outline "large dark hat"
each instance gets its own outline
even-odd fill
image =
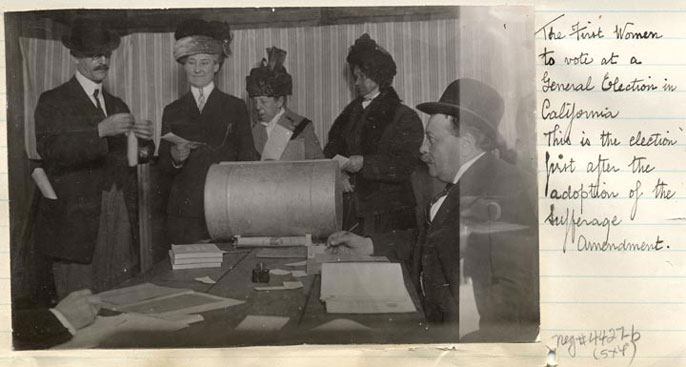
[[[262,59],[260,66],[251,69],[250,75],[246,77],[246,88],[250,97],[261,96],[265,96],[276,97],[290,95],[292,94],[292,78],[284,67],[284,63],[287,52],[276,47],[267,48],[268,59]]]
[[[232,37],[229,25],[227,23],[215,21],[209,22],[199,19],[190,19],[180,24],[175,32],[174,57],[178,62],[184,57],[197,54],[215,54],[223,57],[231,55],[230,44]]]
[[[416,106],[419,110],[428,114],[444,114],[454,116],[458,118],[460,122],[470,123],[492,136],[497,137],[498,126],[503,115],[504,107],[504,102],[502,97],[496,90],[485,84],[476,80],[467,78],[454,80],[446,89],[438,102],[430,102],[422,103]]]
[[[120,43],[120,37],[113,31],[104,27],[101,22],[97,22],[89,19],[79,18],[73,23],[70,34],[62,38],[62,43],[76,55],[91,56],[109,53],[118,47]]]
[[[362,34],[350,48],[346,60],[350,66],[359,66],[365,74],[379,85],[390,85],[397,72],[397,67],[391,55],[366,33]]]

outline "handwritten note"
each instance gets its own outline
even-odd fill
[[[686,136],[686,73],[685,31],[678,25],[686,23],[686,13],[651,9],[632,9],[554,8],[541,6],[536,9],[537,101],[539,177],[540,262],[541,284],[542,342],[555,350],[562,366],[586,366],[601,360],[604,365],[677,365],[682,349],[673,337],[678,334],[683,342],[685,308],[683,285],[685,271],[683,260],[686,217],[684,177]]]

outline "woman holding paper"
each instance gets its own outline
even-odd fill
[[[358,97],[351,102],[336,119],[329,133],[324,155],[328,158],[333,158],[342,163],[341,168],[344,174],[344,229],[359,224],[358,231],[364,234],[416,227],[415,200],[409,177],[419,163],[419,149],[423,139],[423,126],[416,112],[403,104],[391,84],[396,73],[396,65],[391,55],[367,35],[363,34],[350,49],[347,60],[350,69],[354,76]]]
[[[204,205],[203,201],[205,178],[210,165],[223,161],[255,160],[254,150],[247,109],[244,102],[240,99],[222,92],[216,88],[213,80],[230,52],[229,45],[232,37],[227,23],[190,20],[181,24],[175,33],[174,57],[183,67],[190,85],[190,91],[164,108],[162,123],[162,142],[160,148],[160,164],[163,170],[173,178],[167,208],[167,234],[169,242],[175,244],[192,243],[209,238],[204,216]]]

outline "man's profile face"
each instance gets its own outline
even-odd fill
[[[428,122],[425,133],[425,138],[420,150],[421,158],[427,165],[430,176],[435,177],[444,182],[448,183],[452,182],[459,168],[460,160],[460,152],[461,138],[455,135],[452,125],[451,119],[448,115],[440,114],[432,114]]]
[[[77,70],[84,76],[93,82],[100,83],[107,78],[109,67],[111,52],[90,56],[82,56],[76,57],[77,63]]]
[[[195,54],[187,57],[184,63],[184,70],[185,70],[188,82],[193,86],[197,88],[203,88],[212,82],[216,73],[219,71],[219,64],[217,55],[205,54]]]
[[[257,113],[258,121],[263,122],[268,122],[272,120],[280,111],[283,104],[283,97],[257,96],[253,98],[253,102]]]

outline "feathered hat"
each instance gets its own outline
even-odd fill
[[[365,75],[381,86],[392,84],[393,79],[397,72],[396,65],[391,55],[366,33],[362,34],[350,48],[346,59],[351,68],[358,66]]]
[[[283,65],[287,54],[287,52],[276,47],[267,48],[268,59],[263,58],[259,66],[251,69],[250,75],[246,77],[246,88],[250,97],[263,96],[278,97],[292,94],[292,78]]]

